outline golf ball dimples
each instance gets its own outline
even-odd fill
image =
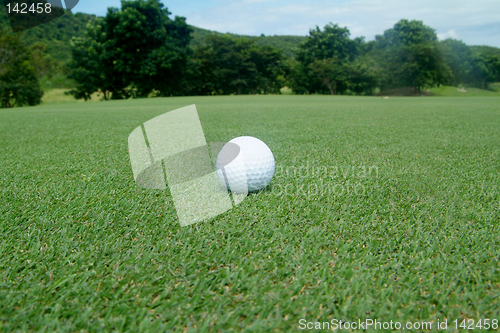
[[[240,193],[255,191],[265,188],[270,182],[274,174],[275,168],[275,162],[273,154],[267,145],[259,139],[248,136],[241,136],[230,141],[223,147],[218,156],[216,165],[219,178],[224,185],[233,192]],[[235,157],[234,150],[230,148],[235,145],[239,146],[239,151]]]

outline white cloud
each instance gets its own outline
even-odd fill
[[[438,33],[437,35],[439,40],[444,40],[450,38],[459,40],[458,33],[457,35],[456,29],[451,29],[444,33]]]
[[[301,15],[313,13],[317,12],[318,8],[317,6],[306,5],[302,4],[289,4],[287,5],[278,7],[270,8],[267,11],[267,12],[279,15],[294,15],[301,14]]]

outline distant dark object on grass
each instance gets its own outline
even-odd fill
[[[401,88],[398,88],[379,92],[379,93],[375,94],[375,96],[430,96],[432,95],[430,91],[428,90],[422,90],[419,95],[418,91],[413,87],[405,87]]]

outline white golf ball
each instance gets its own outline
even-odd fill
[[[267,145],[259,139],[248,136],[242,136],[231,140],[221,150],[218,155],[216,165],[218,176],[222,183],[230,190],[235,193],[243,193],[260,190],[266,187],[270,182],[274,174],[275,168],[275,162],[273,154]]]

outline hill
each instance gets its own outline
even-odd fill
[[[22,32],[25,43],[31,45],[37,42],[42,42],[47,46],[49,54],[55,59],[61,61],[66,61],[70,56],[70,40],[73,36],[78,37],[83,36],[87,23],[95,20],[96,16],[82,13],[73,14],[70,12],[54,20],[37,27]],[[4,10],[0,10],[0,23],[8,24],[8,19]]]
[[[73,37],[80,37],[84,35],[87,23],[91,22],[96,19],[96,16],[82,13],[67,13],[66,15],[42,25],[28,30],[24,32],[24,39],[27,44],[31,45],[36,42],[41,42],[47,45],[49,54],[56,60],[64,61],[70,58],[70,39]],[[234,34],[228,34],[236,38],[244,37],[251,39],[256,39],[258,44],[276,47],[282,50],[285,55],[289,57],[294,56],[292,51],[306,36],[245,36]],[[204,39],[208,36],[222,33],[192,26],[193,31],[192,36],[193,38],[191,43],[193,47],[202,43]],[[8,24],[8,19],[4,10],[0,10],[0,24],[4,23]]]
[[[484,45],[482,46],[471,46],[472,51],[490,56],[495,56],[500,57],[500,48],[490,46],[486,46]]]
[[[27,30],[24,34],[24,39],[27,44],[30,45],[36,42],[42,42],[47,45],[49,53],[54,59],[64,61],[70,57],[70,47],[69,42],[72,37],[82,37],[85,31],[86,24],[96,19],[95,15],[80,13],[73,14],[68,12],[67,14],[57,19],[40,26]],[[293,57],[293,49],[301,42],[305,40],[306,36],[279,35],[269,36],[251,36],[228,33],[231,36],[238,38],[256,39],[256,44],[271,46],[281,49],[286,57]],[[192,47],[203,43],[204,39],[208,36],[213,35],[221,35],[223,33],[197,27],[190,25],[193,30],[191,43]],[[472,50],[477,52],[499,56],[500,58],[500,48],[488,46],[471,46]],[[5,10],[0,10],[0,24],[8,22],[7,16]]]
[[[307,37],[304,36],[298,36],[284,35],[280,36],[276,35],[272,36],[268,36],[262,35],[258,37],[254,36],[239,35],[230,33],[227,34],[236,38],[241,38],[256,39],[257,44],[275,47],[282,50],[285,56],[289,57],[293,57],[293,49],[302,41]],[[214,35],[219,35],[223,33],[200,28],[193,26],[190,27],[193,28],[192,38],[193,36],[192,45],[193,47],[197,45],[202,44],[204,40],[207,36]]]

